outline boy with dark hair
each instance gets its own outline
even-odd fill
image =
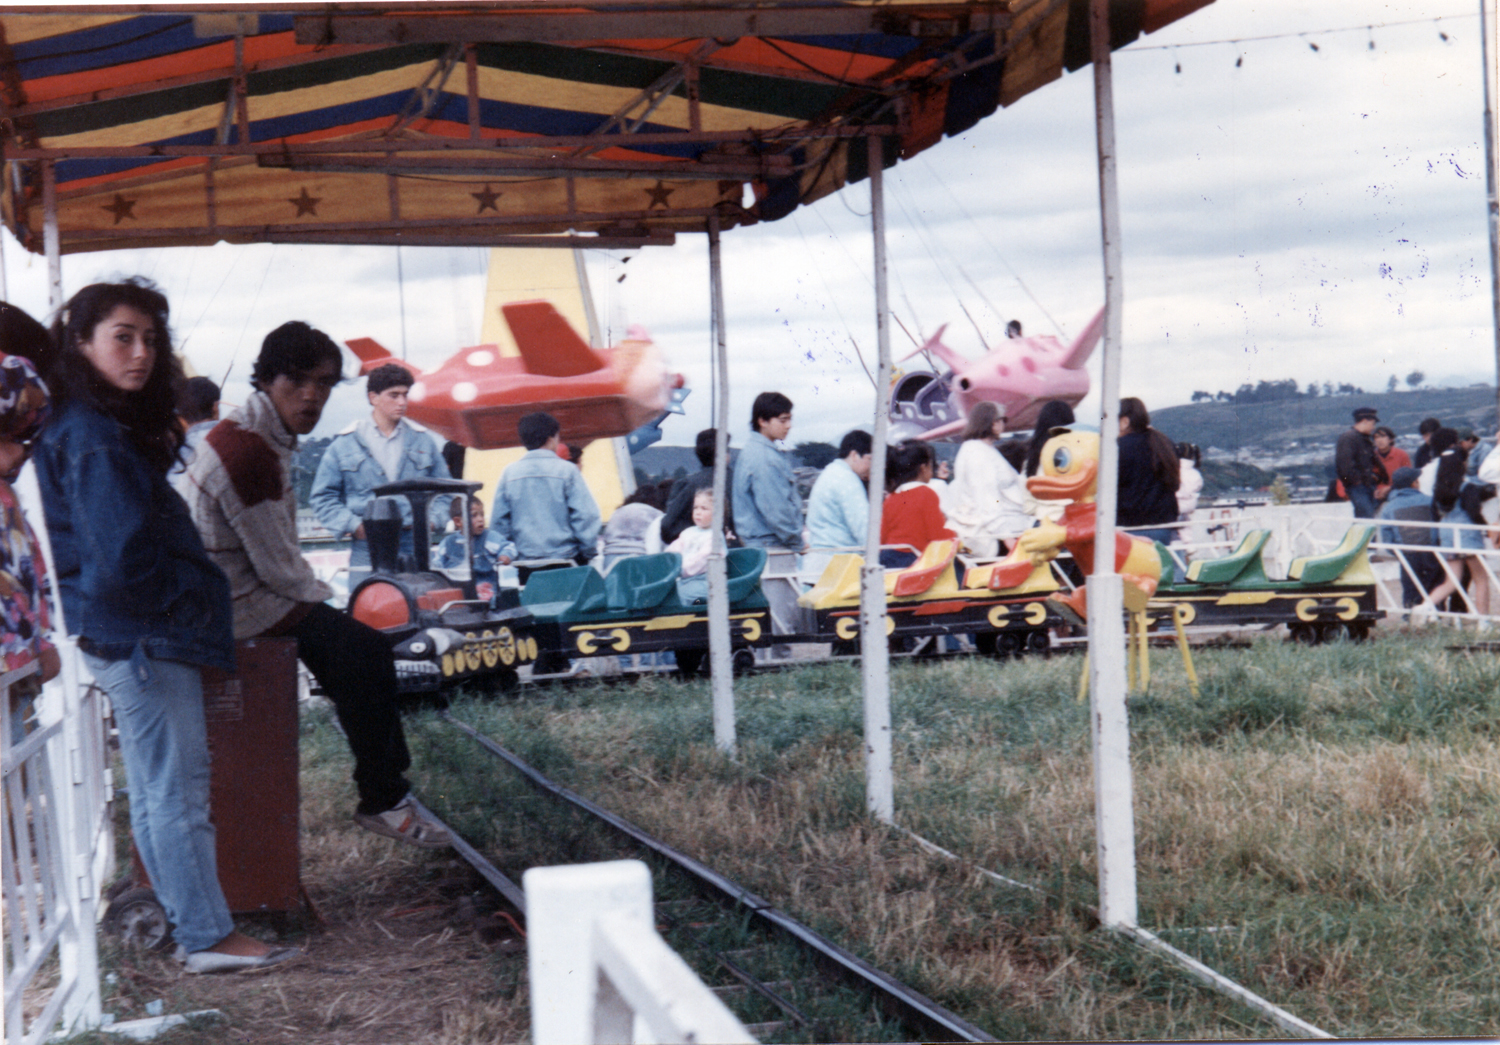
[[[557,455],[561,428],[555,418],[541,411],[523,416],[518,423],[518,435],[528,452],[504,470],[497,485],[484,547],[502,566],[515,560],[568,559],[582,566],[595,556],[601,521],[599,509],[578,468]],[[520,569],[523,585],[530,570]]]
[[[311,433],[340,377],[341,358],[331,339],[303,323],[290,323],[269,334],[253,371],[255,390],[246,403],[210,431],[188,471],[190,512],[210,557],[230,581],[235,639],[282,636],[296,639],[299,657],[311,671],[334,706],[354,757],[354,778],[360,798],[354,820],[370,831],[426,848],[448,847],[448,833],[417,809],[404,774],[411,764],[397,707],[397,685],[390,643],[376,631],[325,604],[333,591],[316,577],[301,554],[296,527],[296,497],[291,485],[291,461],[299,436]]]
[[[871,467],[872,439],[869,433],[856,429],[846,434],[839,445],[837,458],[826,467],[815,482],[808,501],[807,524],[809,551],[803,556],[800,571],[804,583],[815,583],[838,549],[863,547],[867,537],[869,506],[868,481]]]
[[[388,362],[372,371],[367,379],[367,397],[372,408],[370,417],[353,422],[334,437],[319,463],[308,501],[324,526],[337,536],[351,535],[350,569],[369,569],[370,562],[363,524],[364,512],[374,496],[373,489],[389,482],[417,478],[451,478],[438,441],[423,427],[405,418],[409,389],[415,381],[410,371],[398,364]],[[415,547],[410,505],[402,498],[397,502],[402,515],[401,554],[412,555]],[[445,523],[439,498],[432,501],[429,530],[440,529]]]
[[[176,463],[168,473],[168,481],[186,498],[186,470],[202,441],[218,421],[219,386],[208,377],[197,376],[186,380],[176,393],[176,410],[181,421],[187,425]]]
[[[778,392],[764,392],[756,397],[752,407],[752,435],[737,459],[732,495],[736,508],[737,534],[746,546],[793,552],[803,551],[801,502],[790,462],[774,443],[787,439],[792,423],[792,402]]]

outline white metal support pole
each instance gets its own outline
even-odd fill
[[[1118,468],[1118,428],[1122,310],[1120,226],[1117,187],[1108,0],[1091,0],[1091,43],[1094,74],[1105,289],[1105,321],[1101,387],[1100,454],[1096,508],[1095,564],[1087,583],[1089,622],[1090,702],[1096,812],[1097,852],[1101,922],[1110,927],[1134,927],[1137,917],[1132,783],[1127,712],[1122,580],[1114,570]]]
[[[55,169],[52,161],[43,161],[43,172],[44,248],[48,264],[49,304],[51,311],[55,313],[61,309],[64,302],[62,290],[62,279],[60,253],[60,234],[58,229]]]
[[[1491,28],[1487,9],[1491,0],[1480,0],[1481,57],[1483,69],[1484,133],[1489,243],[1492,279],[1491,285],[1497,376],[1500,377],[1500,201],[1497,197],[1497,181],[1494,118],[1491,101],[1491,89],[1492,72],[1489,52]],[[1500,404],[1500,380],[1497,380],[1497,404]]]
[[[711,321],[717,382],[714,391],[716,431],[713,486],[712,547],[707,566],[710,671],[715,745],[732,756],[736,750],[736,727],[724,528],[725,507],[727,498],[728,438],[727,422],[729,389],[722,275],[719,220],[715,213],[707,217],[711,290]]]
[[[885,399],[891,376],[883,190],[883,140],[875,135],[867,137],[874,251],[878,360],[869,491],[870,505],[864,564],[861,573],[860,625],[866,749],[867,809],[878,819],[890,823],[894,820],[889,670],[884,573],[879,561],[888,420]]]

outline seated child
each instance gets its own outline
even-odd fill
[[[468,500],[470,535],[469,541],[473,556],[472,564],[466,562],[462,532],[455,532],[446,536],[440,545],[436,565],[442,569],[452,569],[469,564],[479,598],[488,599],[494,595],[498,582],[498,569],[495,557],[484,547],[485,513],[482,501],[476,496],[471,495]],[[456,529],[458,525],[463,502],[455,497],[453,501],[453,518]]]
[[[887,569],[900,569],[910,566],[930,541],[955,538],[956,534],[948,528],[938,495],[928,484],[933,479],[935,454],[930,444],[916,440],[908,440],[890,449],[887,459],[886,475],[887,487],[891,491],[883,503],[881,541],[883,545],[896,544],[909,545],[917,550],[886,548],[881,551],[880,564]]]
[[[685,530],[667,547],[668,551],[676,552],[682,556],[681,574],[677,582],[677,590],[680,600],[685,603],[706,601],[708,593],[706,568],[712,544],[713,493],[711,489],[699,489],[694,496],[691,515],[693,525]]]

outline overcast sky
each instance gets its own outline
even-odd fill
[[[1486,215],[1478,3],[1458,1],[1218,2],[1114,55],[1115,95],[1124,260],[1123,394],[1141,396],[1152,409],[1256,380],[1351,381],[1373,392],[1419,368],[1431,384],[1495,381]],[[892,306],[900,322],[919,339],[948,322],[947,344],[972,356],[1001,334],[1006,318],[1021,318],[1028,333],[1075,334],[1104,302],[1091,68],[1052,84],[885,174]],[[404,248],[383,248],[224,246],[134,251],[64,257],[65,290],[132,272],[151,276],[170,296],[176,337],[197,370],[219,379],[233,363],[225,398],[242,399],[250,362],[265,332],[288,318],[304,318],[340,339],[371,335],[425,367],[478,340],[486,252],[472,249]],[[792,441],[836,439],[851,426],[868,426],[875,398],[854,346],[874,370],[875,341],[868,183],[860,183],[774,224],[726,233],[723,249],[733,392],[728,410],[740,443],[754,394],[779,388],[796,403]],[[667,422],[666,442],[685,444],[710,420],[707,250],[703,237],[680,236],[675,248],[587,255],[598,311],[617,337],[626,323],[644,325],[693,389],[686,418]],[[7,232],[3,257],[11,300],[45,314],[45,261],[22,252]],[[364,400],[352,384],[341,391],[316,435],[332,434]],[[895,324],[891,343],[898,358],[914,346]]]

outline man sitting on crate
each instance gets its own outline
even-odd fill
[[[415,805],[404,773],[411,765],[397,704],[397,685],[391,646],[378,632],[325,604],[333,591],[316,577],[299,550],[290,465],[298,436],[312,432],[334,387],[341,379],[342,357],[338,346],[325,334],[297,320],[279,326],[266,337],[252,373],[254,391],[245,404],[211,430],[188,469],[187,501],[207,552],[230,580],[235,639],[284,636],[296,639],[299,654],[333,704],[355,760],[354,776],[359,798],[354,820],[370,831],[426,848],[449,846],[448,833]]]

